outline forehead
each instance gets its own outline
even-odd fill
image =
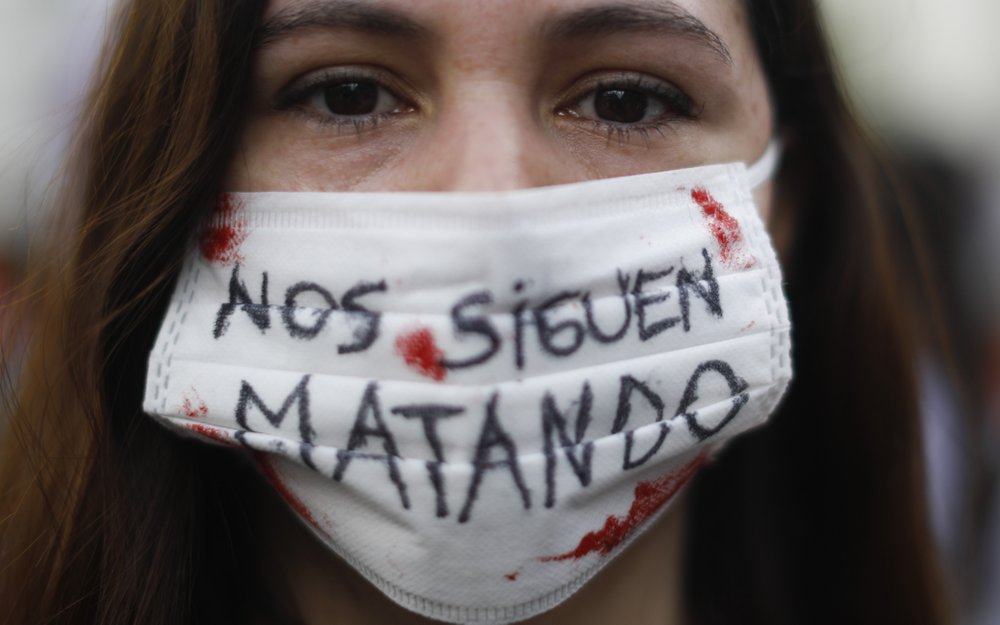
[[[459,53],[480,53],[488,49],[493,54],[509,51],[530,52],[532,45],[560,39],[584,39],[616,31],[656,31],[703,45],[730,64],[753,52],[742,0],[419,0],[269,0],[264,18],[264,38],[290,29],[327,27],[369,31],[436,43],[443,49]]]

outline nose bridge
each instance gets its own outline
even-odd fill
[[[443,99],[434,139],[434,152],[437,186],[442,190],[465,191],[499,191],[547,185],[565,181],[556,164],[558,160],[555,146],[548,141],[523,87],[511,82],[497,80],[467,81]]]

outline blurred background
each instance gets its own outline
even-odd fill
[[[929,340],[921,363],[929,496],[934,528],[965,625],[994,625],[1000,621],[1000,147],[1000,0],[819,0],[847,88],[861,117],[896,151],[917,192],[917,204],[926,226],[921,233],[930,252],[926,262],[937,282],[934,292],[925,294],[941,300],[950,341]],[[7,347],[14,344],[3,313],[14,283],[22,273],[31,238],[43,227],[45,204],[62,157],[109,18],[109,0],[0,0],[5,16],[0,22],[0,213],[0,336]],[[920,288],[921,277],[914,259],[913,279]],[[930,308],[930,300],[913,303]]]
[[[928,294],[944,303],[944,321],[950,335],[948,348],[929,342],[922,363],[923,410],[929,494],[934,529],[962,616],[961,622],[970,625],[1000,624],[1000,362],[1000,40],[995,31],[1000,22],[1000,2],[993,0],[819,0],[848,91],[863,119],[895,149],[916,191],[936,292]],[[914,304],[930,307],[931,301],[918,301]]]

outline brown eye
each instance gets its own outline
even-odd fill
[[[332,84],[325,87],[322,94],[325,107],[330,113],[340,116],[352,116],[367,115],[376,112],[379,103],[380,89],[375,83],[357,81]]]
[[[629,124],[640,122],[645,119],[650,104],[648,95],[635,90],[619,89],[608,89],[595,92],[593,102],[593,107],[595,115],[602,120],[616,123]]]
[[[309,113],[322,121],[347,124],[358,129],[358,124],[373,125],[386,116],[409,112],[414,109],[378,80],[359,75],[333,75],[329,72],[323,72],[311,77],[289,90],[279,103],[278,108],[296,108]]]
[[[624,75],[618,78],[594,85],[570,106],[562,110],[567,114],[610,127],[619,128],[662,125],[675,120],[693,118],[695,113],[693,101],[682,91],[668,82],[637,75]]]

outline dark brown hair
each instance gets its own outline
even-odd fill
[[[207,211],[236,139],[262,0],[150,0],[129,3],[84,118],[76,181],[66,189],[65,236],[48,249],[39,279],[44,295],[33,308],[35,330],[0,455],[0,623],[268,623],[271,587],[253,540],[265,545],[247,513],[259,489],[251,472],[230,452],[178,439],[142,415],[140,405],[146,360],[187,240]],[[790,241],[783,258],[794,326],[795,382],[771,425],[737,442],[695,482],[690,509],[686,588],[689,617],[698,625],[823,622],[937,624],[947,621],[924,512],[912,347],[897,291],[886,192],[880,168],[840,96],[814,8],[808,0],[749,0],[754,30],[772,87],[785,144],[778,205],[794,210],[776,216],[777,237]]]
[[[927,522],[915,369],[916,350],[898,258],[912,233],[900,233],[897,224],[913,224],[892,185],[888,165],[858,126],[842,96],[813,3],[750,0],[756,37],[771,83],[786,150],[778,182],[778,206],[795,212],[772,220],[793,227],[782,260],[792,315],[794,380],[789,393],[770,425],[733,443],[721,460],[700,475],[691,498],[686,583],[691,612],[700,625],[731,623],[779,625],[797,623],[946,623],[947,605]]]

